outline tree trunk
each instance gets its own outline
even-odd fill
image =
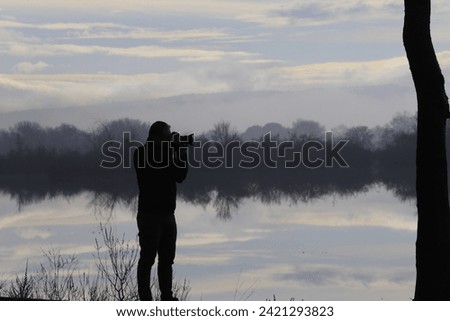
[[[416,247],[416,284],[414,300],[450,300],[450,219],[447,177],[447,165],[445,145],[446,120],[449,114],[448,98],[445,92],[444,79],[432,43],[430,30],[431,0],[405,0],[405,16],[403,34],[403,40],[417,94],[418,110],[416,165],[416,183],[418,218],[418,223]]]

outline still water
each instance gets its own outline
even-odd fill
[[[413,297],[415,278],[415,262],[416,210],[413,201],[402,201],[380,184],[375,184],[363,191],[350,196],[326,195],[303,203],[281,198],[269,203],[250,197],[243,198],[228,208],[230,216],[225,219],[218,214],[217,201],[198,205],[179,199],[176,213],[178,225],[178,245],[175,266],[176,279],[190,281],[189,300],[263,300],[267,299],[288,300],[292,298],[296,300],[408,300]],[[79,269],[94,269],[95,238],[99,238],[99,223],[111,225],[118,233],[135,245],[137,231],[133,206],[117,205],[111,211],[103,209],[101,202],[92,191],[68,197],[60,196],[21,206],[7,194],[0,194],[0,257],[2,278],[7,279],[23,272],[27,261],[32,272],[43,260],[43,251],[53,248],[68,256],[74,254],[80,259]],[[212,201],[216,195],[210,194]]]

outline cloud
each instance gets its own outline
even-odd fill
[[[284,61],[281,60],[271,59],[245,59],[238,62],[245,64],[280,64]]]
[[[213,40],[230,40],[234,38],[222,30],[216,29],[215,28],[207,29],[169,30],[152,29],[139,27],[131,27],[122,25],[120,26],[114,26],[114,28],[103,28],[105,27],[97,28],[95,25],[94,28],[87,28],[77,32],[72,32],[71,34],[74,38],[85,39],[150,39],[168,42],[174,41],[201,40],[205,40],[209,41]]]
[[[41,71],[46,69],[49,65],[44,62],[40,61],[36,63],[28,62],[22,62],[17,64],[13,66],[13,71],[17,73],[24,73],[28,74]]]
[[[350,0],[344,1],[331,1],[311,2],[301,5],[297,5],[284,12],[282,11],[279,13],[299,22],[303,20],[308,21],[314,20],[316,23],[327,24],[345,21],[354,22],[359,21],[395,19],[399,18],[403,12],[403,3],[393,0],[376,0],[374,1]]]
[[[117,23],[103,22],[93,22],[89,23],[79,22],[39,23],[23,23],[18,21],[4,20],[0,20],[0,28],[8,29],[25,30],[33,29],[37,30],[56,31],[61,31],[66,32],[66,37],[73,39],[151,39],[163,41],[167,41],[206,40],[210,41],[215,40],[221,40],[225,41],[238,40],[242,38],[241,36],[234,36],[229,34],[222,29],[218,28],[172,29],[149,28]]]
[[[99,0],[67,0],[63,2],[56,0],[44,0],[37,2],[32,2],[25,0],[16,0],[1,5],[7,10],[22,10],[26,8],[35,12],[46,12],[59,13],[70,11],[78,14],[88,11],[100,11],[105,15],[113,17],[127,13],[145,13],[149,16],[183,17],[202,17],[218,19],[227,19],[272,27],[283,27],[293,25],[329,25],[345,21],[353,22],[358,21],[402,19],[403,14],[403,3],[396,0],[343,0],[339,1],[329,0],[305,0],[301,1],[291,0],[276,2],[264,0],[256,1],[245,0],[237,1],[205,0],[193,0],[188,2],[183,0],[166,1],[162,0],[135,0],[126,2]],[[449,11],[450,5],[443,0],[437,0],[433,2],[433,10],[438,13],[445,13]],[[55,28],[58,24],[49,24],[48,28]]]
[[[38,108],[40,102],[47,107],[52,105],[67,106],[78,106],[91,105],[107,101],[122,101],[140,99],[150,99],[191,94],[200,94],[248,91],[302,91],[315,88],[357,88],[367,86],[412,86],[405,57],[400,57],[383,60],[356,62],[335,62],[294,66],[284,66],[280,63],[260,60],[255,56],[255,63],[248,63],[253,59],[239,59],[243,57],[253,57],[244,52],[202,51],[152,47],[116,48],[63,45],[56,45],[34,50],[35,53],[44,51],[50,54],[61,55],[77,52],[81,54],[102,52],[106,55],[122,55],[134,57],[157,57],[170,56],[183,61],[199,61],[208,62],[221,61],[221,64],[211,63],[195,68],[188,66],[171,71],[155,73],[128,74],[106,73],[84,73],[42,74],[30,73],[40,71],[47,67],[45,63],[20,63],[14,67],[16,74],[0,74],[0,90],[4,98],[3,110],[8,106],[16,107],[22,100],[23,108]],[[443,67],[450,66],[450,52],[442,52],[439,56]],[[26,50],[17,47],[16,51]]]
[[[366,267],[354,268],[347,266],[319,265],[306,265],[298,267],[293,271],[288,273],[280,274],[277,277],[282,280],[302,283],[306,285],[323,286],[330,286],[357,287],[372,288],[377,287],[387,289],[410,285],[414,282],[414,270],[397,267],[383,270],[375,267]]]
[[[277,5],[271,7],[267,6],[240,16],[241,19],[247,21],[274,27],[299,26],[312,26],[331,25],[345,21],[352,22],[356,22],[376,20],[397,19],[403,11],[403,5],[394,0],[378,0],[372,1],[350,0],[337,1],[329,0],[316,1],[312,0],[307,0],[300,2],[289,2]]]
[[[256,54],[240,51],[233,51],[213,50],[190,48],[176,48],[157,46],[114,47],[94,45],[60,44],[47,44],[25,43],[13,43],[0,49],[0,54],[22,57],[47,57],[58,56],[81,55],[91,55],[95,54],[100,55],[115,56],[137,58],[145,58],[149,59],[156,58],[174,58],[183,61],[217,61],[229,57],[242,58],[256,56]]]
[[[183,71],[171,72],[158,74],[152,73],[133,75],[107,74],[14,74],[10,75],[0,74],[0,91],[3,97],[2,111],[6,111],[12,105],[14,110],[23,109],[46,107],[83,106],[96,104],[109,101],[123,101],[139,99],[150,99],[196,93],[197,94],[229,91],[227,82],[217,80],[208,82],[208,78],[194,70],[185,70]],[[23,105],[18,107],[17,102]]]
[[[28,228],[17,229],[16,234],[22,238],[25,239],[33,239],[38,238],[45,239],[49,238],[51,235],[50,231],[46,229],[33,228],[32,227]]]
[[[19,0],[4,4],[1,6],[10,12],[23,12],[24,8],[36,14],[50,14],[65,15],[69,11],[76,16],[84,13],[100,12],[105,16],[116,18],[120,16],[146,13],[149,18],[154,16],[178,19],[181,17],[187,18],[228,19],[226,20],[245,21],[240,18],[251,12],[261,12],[261,15],[271,9],[279,8],[281,4],[273,4],[272,2],[263,0],[259,1],[233,1],[211,0],[194,0],[190,1],[180,0],[167,1],[163,0],[136,0],[125,2],[117,1],[95,0],[81,0],[77,1],[73,0],[67,0],[63,2],[55,0],[45,0],[37,2],[30,2],[26,0]],[[294,3],[294,0],[289,0],[289,3]]]
[[[30,36],[31,35],[26,35],[18,30],[3,28],[0,27],[0,50],[4,50],[10,46],[17,43],[37,43],[39,42],[38,38]]]
[[[409,72],[407,65],[407,61],[405,57],[396,57],[388,59],[370,61],[352,62],[329,62],[318,64],[313,64],[290,67],[284,67],[277,71],[284,80],[287,86],[291,81],[295,84],[312,85],[351,85],[355,86],[362,85],[374,85],[391,83],[395,80],[404,76]]]
[[[228,15],[238,12],[267,6],[270,1],[234,1],[208,0],[194,0],[187,2],[184,0],[174,0],[170,1],[160,0],[154,0],[150,1],[144,0],[133,0],[128,2],[100,0],[67,0],[63,2],[56,0],[44,0],[37,2],[31,2],[27,0],[16,0],[16,1],[2,4],[2,7],[8,10],[16,8],[27,8],[40,10],[51,9],[55,11],[70,9],[74,11],[84,11],[92,9],[102,9],[104,13],[117,13],[141,11],[144,10],[150,14],[170,13],[177,14],[182,13],[186,15],[195,13],[201,15],[210,15],[214,13],[221,16]]]

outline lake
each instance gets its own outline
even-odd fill
[[[313,198],[297,200],[282,196],[266,202],[260,197],[247,196],[230,200],[215,192],[209,192],[204,201],[191,202],[180,196],[177,207],[178,243],[175,271],[177,280],[188,280],[191,287],[189,300],[264,300],[268,299],[287,300],[293,298],[297,300],[409,300],[414,296],[415,269],[416,207],[411,198],[403,199],[380,183],[373,183],[359,192],[344,194],[329,192]],[[111,207],[106,206],[101,194],[89,191],[65,195],[53,195],[23,204],[6,192],[0,195],[0,240],[3,246],[0,252],[3,279],[13,279],[14,275],[23,273],[27,260],[31,271],[35,271],[44,260],[43,251],[53,248],[67,255],[75,254],[79,259],[78,268],[86,272],[95,269],[95,239],[99,237],[99,223],[111,225],[118,235],[122,235],[133,244],[137,244],[134,203],[118,203]]]

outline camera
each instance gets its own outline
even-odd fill
[[[177,147],[186,147],[189,145],[191,145],[192,147],[194,140],[194,133],[187,135],[181,135],[180,133],[176,132],[172,132],[171,135],[171,143]]]

